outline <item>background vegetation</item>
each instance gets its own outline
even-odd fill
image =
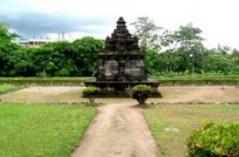
[[[239,75],[239,51],[226,46],[218,46],[217,48],[209,49],[204,46],[203,41],[204,39],[201,35],[202,31],[191,24],[179,27],[178,30],[170,31],[158,26],[151,20],[147,17],[140,17],[132,24],[134,27],[134,35],[138,36],[140,45],[146,52],[147,74],[156,76],[183,75],[193,75],[197,74],[204,75],[213,75],[217,76],[232,75]],[[104,45],[104,41],[90,37],[84,37],[73,42],[61,41],[63,42],[52,42],[38,48],[29,48],[18,45],[14,43],[14,39],[18,36],[16,34],[10,33],[5,25],[0,24],[0,76],[8,77],[17,76],[41,76],[45,77],[62,76],[92,76],[96,73],[96,69],[98,60],[97,53],[101,51]]]

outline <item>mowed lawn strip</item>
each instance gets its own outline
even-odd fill
[[[187,146],[186,148],[187,139],[191,134],[194,130],[200,127],[208,121],[213,121],[221,123],[232,123],[236,122],[239,123],[239,105],[223,105],[209,104],[207,105],[160,105],[151,107],[143,111],[143,114],[156,141],[158,145],[160,150],[163,154],[163,156],[168,157],[183,157],[187,156]]]
[[[97,112],[97,109],[95,108],[82,105],[45,105],[41,104],[37,105],[30,105],[8,104],[0,104],[0,156],[5,157],[69,157]]]

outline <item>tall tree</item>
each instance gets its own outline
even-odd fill
[[[203,38],[202,39],[201,34],[202,32],[200,28],[195,27],[190,23],[185,26],[180,26],[179,30],[175,32],[176,34],[177,43],[178,41],[183,49],[184,48],[190,51],[191,49],[192,48],[197,44],[202,42]]]
[[[167,71],[170,72],[172,71],[172,53],[174,53],[178,47],[178,43],[179,44],[176,39],[176,35],[175,32],[170,31],[166,30],[165,30],[161,38],[161,46],[163,47],[164,51],[165,55],[166,53],[167,63]]]
[[[179,51],[181,51],[187,67],[191,66],[192,68],[192,72],[198,71],[200,68],[201,63],[203,55],[205,49],[202,42],[203,40],[202,36],[201,38],[201,33],[202,33],[201,29],[193,26],[192,24],[189,24],[185,26],[180,26],[179,30],[175,31],[175,38],[177,43],[178,41],[179,45]]]
[[[79,72],[80,74],[85,76],[89,76],[96,72],[97,67],[98,63],[98,52],[103,49],[104,42],[102,40],[96,39],[92,37],[84,37],[80,39],[73,42],[73,45],[76,51],[75,62],[78,68],[79,68]]]
[[[9,31],[6,25],[0,23],[0,76],[5,76],[9,75],[9,73],[11,66],[9,62],[9,58],[12,52],[18,49],[20,47],[18,46],[11,41],[17,36],[17,35],[13,33],[9,32]]]
[[[14,33],[9,32],[8,28],[5,24],[1,23],[0,24],[0,44],[7,43],[11,42],[14,38],[18,37],[18,35]]]
[[[156,49],[156,50],[160,49],[160,40],[158,31],[162,29],[162,28],[156,25],[155,22],[147,17],[138,17],[135,22],[131,23],[131,25],[133,25],[135,30],[134,35],[138,37],[139,39],[139,43],[142,48],[149,48]]]
[[[234,61],[237,62],[235,63],[239,65],[239,50],[235,49],[233,49],[232,55],[234,59]]]

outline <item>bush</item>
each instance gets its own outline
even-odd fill
[[[100,88],[92,86],[90,86],[86,87],[83,91],[83,96],[89,98],[89,103],[92,105],[96,105],[94,97],[95,95],[100,94],[98,93],[102,90]]]
[[[2,94],[6,92],[10,91],[16,88],[16,86],[12,84],[7,84],[3,83],[5,84],[0,84],[0,94]]]
[[[187,144],[188,148],[189,156],[192,157],[239,157],[239,124],[234,124],[220,125],[212,123],[208,123],[202,128],[194,132],[189,139]]]
[[[153,91],[152,87],[145,85],[138,85],[134,86],[131,90],[131,97],[135,99],[139,102],[140,105],[145,105],[145,102],[149,96]]]
[[[100,88],[92,86],[87,86],[89,87],[84,88],[83,93],[84,97],[90,97],[94,96],[94,95],[99,93],[101,90]]]

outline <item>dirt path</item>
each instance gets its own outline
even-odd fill
[[[140,112],[140,108],[133,107],[133,105],[125,105],[116,104],[112,105],[106,105],[99,108],[100,112],[89,128],[81,142],[79,146],[75,151],[71,157],[158,157],[160,156],[155,142],[151,134],[143,117]]]
[[[197,103],[201,102],[210,103],[222,103],[229,102],[233,103],[235,102],[239,103],[239,86],[160,86],[159,90],[160,90],[164,98],[149,98],[148,103],[152,102],[155,103]],[[84,87],[77,86],[71,87],[73,86],[46,86],[48,87],[42,86],[35,86],[23,89],[17,91],[8,93],[4,95],[0,95],[0,100],[4,102],[29,103],[78,103],[83,101],[87,101],[87,99],[82,98],[82,90]],[[107,104],[122,104],[135,103],[134,99],[128,98],[99,98],[95,101],[100,102]]]

